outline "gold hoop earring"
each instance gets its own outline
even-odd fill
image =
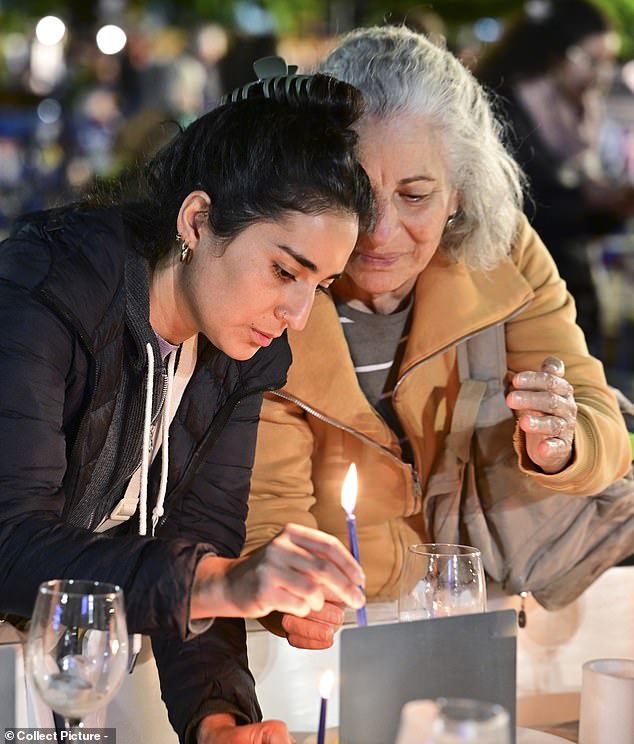
[[[176,240],[179,245],[180,255],[180,262],[188,265],[191,261],[193,256],[193,251],[186,240],[177,232],[176,236]]]

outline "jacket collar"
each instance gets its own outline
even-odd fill
[[[510,257],[502,261],[492,270],[471,271],[462,263],[457,263],[437,254],[420,276],[415,289],[414,309],[409,339],[401,368],[401,374],[414,365],[438,354],[486,327],[503,322],[511,317],[533,299],[534,292]]]

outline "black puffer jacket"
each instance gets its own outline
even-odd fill
[[[244,622],[219,619],[205,632],[195,636],[188,627],[189,596],[194,569],[201,556],[211,551],[227,557],[238,557],[243,543],[248,494],[262,390],[283,386],[291,355],[284,337],[245,362],[236,362],[199,337],[197,365],[170,428],[169,474],[165,510],[155,539],[136,536],[137,519],[130,520],[117,535],[90,532],[118,499],[128,477],[140,461],[143,404],[146,384],[146,344],[151,342],[160,360],[156,338],[149,325],[148,265],[133,249],[121,218],[111,210],[42,213],[20,223],[0,246],[0,612],[30,615],[39,583],[50,578],[84,578],[115,582],[124,588],[129,631],[151,634],[169,718],[182,740],[193,740],[195,726],[207,712],[233,711],[241,721],[258,720],[260,713],[247,663]],[[160,468],[160,454],[150,470],[149,510],[154,503]],[[157,364],[157,384],[164,372]],[[110,448],[113,458],[99,457]]]

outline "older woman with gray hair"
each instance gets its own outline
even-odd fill
[[[624,424],[600,363],[589,355],[582,331],[575,323],[575,306],[545,246],[522,214],[522,174],[504,146],[483,87],[451,53],[404,27],[359,28],[344,37],[321,65],[321,70],[355,85],[364,95],[367,110],[355,126],[360,136],[360,159],[374,186],[378,207],[375,229],[361,236],[342,277],[317,299],[304,334],[289,333],[294,360],[286,388],[265,398],[259,432],[248,519],[247,551],[266,543],[288,520],[319,528],[346,540],[346,517],[340,505],[341,485],[350,462],[356,463],[360,477],[356,513],[361,559],[367,578],[366,591],[370,602],[397,597],[404,552],[409,544],[430,541],[423,514],[431,475],[436,474],[451,426],[460,384],[456,349],[462,340],[498,324],[504,323],[508,390],[506,402],[517,418],[513,439],[518,471],[553,490],[578,495],[594,494],[625,473],[632,456]],[[306,617],[268,617],[263,624],[288,636],[290,644],[312,648],[328,647],[343,614],[333,601],[323,608]]]

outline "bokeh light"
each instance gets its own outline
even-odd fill
[[[502,27],[500,23],[497,19],[490,17],[483,17],[476,21],[473,28],[475,36],[482,42],[493,43],[499,39],[502,31]]]
[[[113,24],[109,24],[100,28],[96,36],[96,42],[99,49],[103,54],[112,55],[119,53],[125,46],[127,42],[127,38],[126,34],[122,28]]]
[[[61,118],[62,108],[60,104],[56,99],[50,98],[44,98],[39,104],[37,108],[37,113],[39,120],[45,124],[51,124],[56,122]]]
[[[51,15],[43,17],[37,24],[35,31],[37,40],[44,46],[53,46],[61,42],[65,35],[66,31],[66,27],[63,21],[56,16]]]

